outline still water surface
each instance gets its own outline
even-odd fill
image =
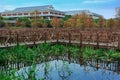
[[[35,73],[35,77],[39,80],[120,80],[120,74],[119,74],[116,72],[111,71],[104,69],[98,69],[94,67],[82,65],[82,67],[80,64],[74,63],[70,63],[66,61],[58,60],[59,61],[55,60],[54,61],[46,62],[47,63],[37,64],[34,69],[33,66],[31,69],[31,66],[27,67],[25,67],[19,70],[16,74],[17,77],[18,75],[22,77],[21,78],[24,76],[27,80],[29,72],[32,70],[33,70],[35,71],[31,74],[34,75]]]

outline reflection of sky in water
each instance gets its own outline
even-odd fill
[[[98,70],[95,68],[88,66],[80,66],[79,64],[71,63],[69,64],[68,62],[59,60],[58,61],[54,60],[55,61],[50,61],[49,63],[45,63],[39,64],[36,66],[36,71],[35,69],[36,74],[36,78],[39,79],[44,78],[46,80],[120,80],[120,74],[118,75],[117,73],[103,69],[98,69]],[[27,79],[27,74],[30,67],[25,67],[18,71],[19,75],[23,74]]]

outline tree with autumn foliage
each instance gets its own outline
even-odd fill
[[[120,28],[120,21],[117,19],[116,18],[114,24],[115,22],[115,27],[118,28]]]
[[[15,26],[18,27],[30,27],[31,23],[30,19],[28,18],[17,18],[15,21]]]
[[[94,27],[94,21],[92,17],[93,16],[87,16],[84,20],[84,27],[86,28],[90,28]]]
[[[10,28],[11,27],[11,23],[7,22],[6,21],[5,26],[6,28]]]
[[[37,16],[37,18],[35,18],[31,19],[31,27],[33,28],[37,28],[37,27],[41,28],[44,20],[43,17]]]
[[[16,27],[21,26],[21,22],[17,19],[15,21],[15,25]]]
[[[107,22],[107,27],[111,28],[115,27],[115,20],[111,18],[111,20],[110,18]]]
[[[31,21],[31,27],[34,28],[42,27],[41,23],[37,21],[33,21],[32,23]]]
[[[70,19],[69,19],[65,21],[64,22],[63,28],[64,27],[76,27],[76,25],[77,15],[72,16]]]
[[[99,23],[98,24],[100,28],[104,28],[106,25],[104,17],[100,16],[99,19]]]
[[[85,28],[89,28],[94,27],[94,21],[92,17],[93,16],[90,16],[84,12],[82,13],[81,14],[72,16],[71,18],[64,22],[64,27],[74,27]]]
[[[52,19],[50,23],[53,28],[63,27],[62,26],[63,24],[61,19],[55,17],[53,18]]]
[[[22,27],[26,27],[26,22],[22,21],[21,24]]]

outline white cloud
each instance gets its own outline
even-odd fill
[[[111,9],[90,9],[90,11],[91,11],[104,16],[104,18],[108,19],[111,18],[115,18],[115,15],[116,13],[114,8],[109,8]]]
[[[83,3],[104,3],[109,2],[114,0],[84,0]]]
[[[11,10],[15,9],[15,6],[9,5],[3,5],[5,6],[1,5],[0,4],[0,9],[1,7],[0,11],[9,10]]]

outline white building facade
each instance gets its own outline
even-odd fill
[[[5,18],[15,18],[24,17],[28,17],[28,18],[32,17],[36,15],[36,16],[40,16],[46,19],[50,19],[49,20],[54,17],[56,17],[60,18],[65,17],[65,12],[60,11],[53,9],[55,8],[51,5],[44,5],[46,6],[41,6],[27,7],[18,8],[14,9],[15,10],[1,12],[1,16]]]
[[[14,18],[25,17],[32,18],[30,17],[40,16],[46,19],[50,20],[54,17],[61,18],[65,17],[65,15],[71,15],[80,14],[84,12],[89,15],[93,17],[95,19],[100,17],[101,15],[91,12],[87,10],[80,10],[66,11],[61,11],[55,10],[53,6],[51,5],[47,5],[43,6],[40,6],[26,7],[17,8],[13,10],[10,11],[10,10],[5,11],[0,13],[0,15],[4,18]]]

